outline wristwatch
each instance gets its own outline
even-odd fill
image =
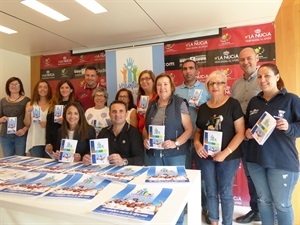
[[[125,157],[125,159],[123,159],[123,166],[127,166],[128,165],[128,161]]]
[[[178,141],[177,140],[176,138],[175,142],[174,142],[177,148],[178,151],[180,146],[180,145]]]

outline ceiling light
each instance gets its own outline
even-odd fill
[[[35,0],[24,0],[20,2],[28,7],[32,8],[34,10],[38,11],[38,12],[43,14],[57,21],[62,22],[62,21],[69,20],[69,18],[56,11],[45,5]]]
[[[16,31],[11,29],[3,26],[1,24],[0,26],[0,32],[2,32],[8,34],[13,34],[18,32]]]
[[[94,0],[76,0],[76,2],[77,2],[95,14],[107,12],[107,10],[97,2]]]

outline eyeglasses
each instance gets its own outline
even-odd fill
[[[14,87],[19,87],[21,85],[18,83],[10,83],[9,86]]]
[[[96,94],[95,97],[101,98],[105,98],[105,96],[104,95],[100,95]]]
[[[140,78],[140,82],[152,80],[151,79],[150,77],[146,77],[144,78]]]
[[[212,86],[211,87],[215,85],[220,86],[226,83],[224,82],[208,82],[208,86]]]
[[[120,95],[118,96],[119,100],[121,98],[128,98],[128,96],[126,95]]]

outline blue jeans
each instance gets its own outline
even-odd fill
[[[235,176],[240,163],[240,159],[236,159],[220,162],[216,162],[212,160],[204,159],[197,157],[198,162],[201,168],[201,173],[203,176],[206,185],[207,199],[208,210],[209,212],[209,217],[212,222],[219,222],[219,197],[220,195],[221,206],[223,221],[223,225],[232,225],[234,205],[233,194],[233,185]]]
[[[6,137],[8,136],[1,136],[1,145],[3,152],[4,157],[6,157],[16,155],[25,156],[26,144],[27,132],[26,134],[20,137],[16,136]]]
[[[245,173],[245,175],[247,179],[248,188],[250,197],[250,206],[252,211],[258,212],[257,196],[256,190],[253,182],[249,173],[246,159],[247,155],[248,147],[248,141],[245,141],[245,140],[240,144],[243,154],[242,161]],[[251,149],[248,150],[251,151]]]
[[[185,166],[186,160],[186,155],[182,155],[170,157],[166,156],[163,156],[159,153],[163,153],[163,150],[157,150],[154,155],[148,155],[148,165],[151,166]],[[176,225],[182,225],[184,220],[184,210],[179,217],[178,221],[177,221]]]
[[[292,172],[283,170],[275,169],[265,168],[255,163],[248,163],[249,172],[255,185],[258,197],[258,205],[261,218],[263,225],[274,225],[274,210],[275,210],[278,222],[278,225],[294,225],[294,217],[292,205],[291,201],[292,199],[292,194],[296,184],[299,176],[299,172]]]
[[[45,145],[41,146],[34,146],[29,150],[32,157],[48,158],[50,158],[50,157],[45,151]]]
[[[186,155],[172,156],[173,157],[166,156],[162,156],[161,157],[160,152],[163,152],[163,150],[155,150],[158,152],[155,152],[154,156],[152,155],[148,155],[148,165],[151,166],[185,166],[186,159]]]

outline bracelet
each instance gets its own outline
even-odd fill
[[[226,148],[228,149],[230,154],[234,151],[229,147]]]

